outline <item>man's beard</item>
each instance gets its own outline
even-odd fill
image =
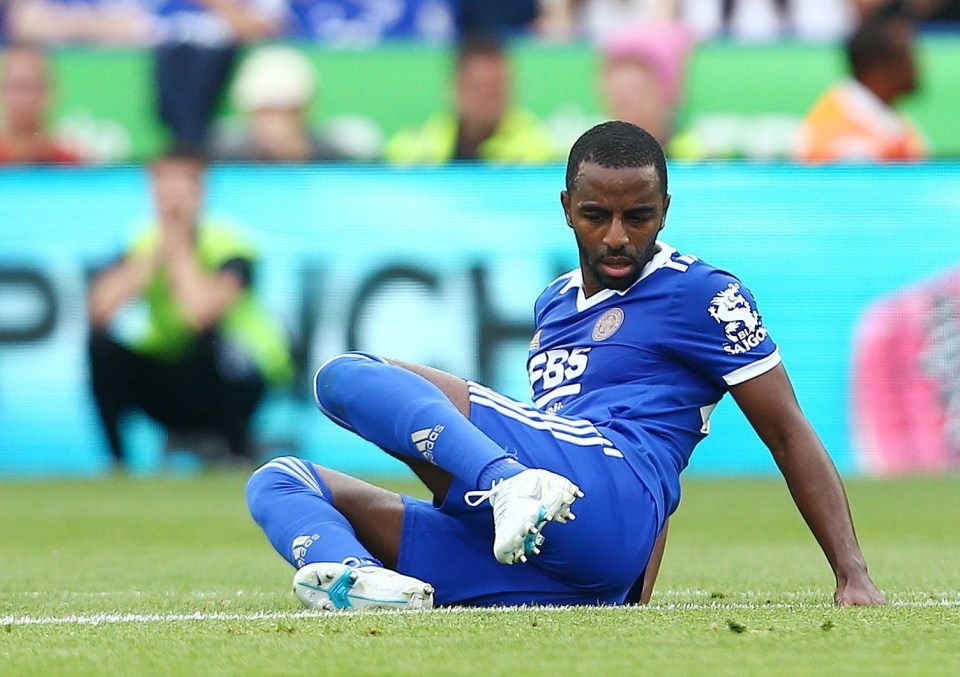
[[[584,249],[578,238],[577,240],[581,261],[586,261],[586,267],[595,280],[604,288],[616,291],[626,291],[638,280],[645,266],[659,250],[659,246],[656,241],[651,242],[642,255],[637,255],[635,247],[628,246],[618,250],[613,250],[607,247],[602,247],[591,257]],[[605,259],[613,258],[615,257],[632,259],[633,263],[630,273],[626,275],[613,277],[606,274],[602,269],[600,264]]]

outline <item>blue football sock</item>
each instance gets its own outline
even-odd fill
[[[346,560],[357,565],[382,565],[358,540],[352,527],[346,519],[334,506],[329,488],[310,463],[294,457],[277,457],[265,464],[253,474],[246,487],[246,496],[251,515],[263,530],[277,552],[298,569],[315,562],[342,562]]]
[[[403,457],[427,461],[441,467],[455,477],[477,488],[488,489],[493,480],[514,476],[527,468],[470,422],[436,386],[425,378],[375,357],[359,353],[349,353],[329,360],[318,370],[314,386],[319,406],[333,421],[383,448]]]

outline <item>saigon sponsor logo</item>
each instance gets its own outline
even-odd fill
[[[708,312],[715,321],[723,326],[723,331],[729,343],[723,346],[724,351],[734,355],[744,353],[758,346],[767,336],[767,330],[763,326],[759,315],[740,291],[742,287],[737,283],[729,283],[727,287],[716,294],[708,307]]]
[[[624,312],[619,308],[614,308],[607,311],[599,318],[594,326],[592,333],[592,338],[596,341],[601,341],[608,338],[618,331],[622,324],[624,319]]]

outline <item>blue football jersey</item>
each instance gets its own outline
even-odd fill
[[[527,364],[534,405],[547,412],[592,421],[613,444],[652,492],[663,516],[674,512],[680,499],[679,473],[685,468],[696,444],[709,432],[709,415],[728,388],[772,370],[780,361],[779,350],[768,334],[751,294],[736,277],[660,242],[660,250],[643,270],[638,281],[625,291],[603,290],[585,299],[580,269],[557,278],[538,298],[535,315],[536,327]]]

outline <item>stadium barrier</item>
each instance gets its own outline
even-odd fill
[[[263,259],[255,277],[260,296],[282,319],[298,347],[298,381],[289,391],[273,393],[257,416],[257,434],[279,453],[299,453],[342,470],[381,474],[397,473],[399,464],[331,424],[316,411],[309,389],[310,376],[325,356],[354,348],[432,365],[481,380],[519,399],[528,396],[525,366],[534,298],[551,279],[577,264],[576,247],[558,204],[564,167],[505,169],[465,165],[443,169],[394,170],[375,166],[306,168],[213,167],[209,189],[211,211],[246,227],[259,243]],[[816,169],[762,164],[675,165],[671,170],[672,205],[663,238],[681,250],[736,273],[757,296],[764,320],[781,349],[801,402],[843,472],[909,470],[917,465],[879,463],[856,450],[864,429],[853,435],[851,392],[857,333],[867,309],[900,297],[901,290],[960,266],[958,164]],[[89,392],[85,356],[85,290],[90,271],[114,258],[150,210],[146,177],[139,166],[103,169],[6,169],[0,175],[0,475],[97,473],[107,467],[108,456]],[[728,397],[713,414],[711,435],[694,454],[692,469],[700,473],[766,473],[775,470],[769,455]],[[960,358],[944,342],[957,322],[960,293],[937,302],[940,324],[917,323],[910,348],[896,352],[905,365],[942,361],[916,377],[933,382],[954,373]],[[128,434],[136,436],[134,466],[146,470],[158,467],[160,439],[152,425],[134,421]],[[944,436],[957,428],[960,399],[946,387],[925,402]],[[867,368],[891,373],[884,383],[896,390],[908,368],[879,364],[869,355]],[[942,469],[957,461],[949,443],[923,469]],[[925,336],[936,329],[941,343],[925,348]],[[897,344],[897,313],[885,320]]]

